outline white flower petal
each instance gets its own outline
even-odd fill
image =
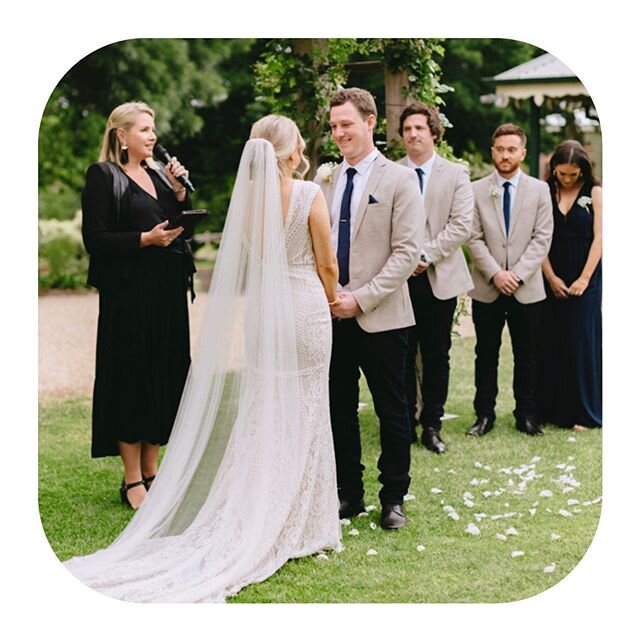
[[[473,495],[468,491],[467,491],[463,494],[463,498],[466,499],[471,500],[473,499]]]
[[[473,523],[469,523],[466,528],[465,532],[475,536],[480,535],[480,529]]]
[[[512,550],[511,556],[512,558],[521,557],[525,555],[524,551],[518,550],[514,550],[513,552]]]
[[[483,469],[486,471],[490,472],[492,469],[489,465],[485,465],[484,467],[483,465]]]
[[[357,515],[358,518],[364,518],[369,517],[369,513],[365,511],[366,512],[362,512]]]
[[[505,531],[505,534],[508,535],[516,536],[519,535],[517,531],[514,527],[511,527]]]
[[[448,513],[448,517],[452,518],[455,521],[459,520],[459,516],[455,511],[453,512]]]
[[[507,536],[503,534],[499,533],[497,533],[496,536],[496,538],[502,541],[506,541],[507,540]]]
[[[541,497],[552,497],[553,495],[552,491],[547,489],[543,490],[539,493],[540,498]]]
[[[487,518],[487,514],[482,512],[480,513],[478,513],[474,514],[475,517],[477,521]]]
[[[474,463],[474,467],[478,468],[482,468],[482,463],[478,461],[475,461]]]
[[[536,508],[532,508],[528,510],[531,516],[534,516],[536,514],[537,510]]]
[[[425,546],[421,544],[417,546],[416,549],[418,552],[422,552],[425,551]]]
[[[344,518],[340,520],[340,524],[344,526],[346,525],[350,525],[351,524],[351,520],[347,518]]]
[[[541,457],[539,456],[535,456],[531,459],[530,464],[535,464],[541,460]]]
[[[575,499],[568,499],[567,501],[567,505],[570,506],[579,505],[580,503],[581,502]]]
[[[552,573],[555,571],[556,565],[557,564],[553,563],[544,568],[544,573]]]
[[[404,496],[404,500],[407,501],[415,500],[416,499],[415,495],[411,494],[407,494]],[[373,508],[375,508],[374,506]],[[367,510],[369,510],[368,508]]]
[[[566,510],[562,509],[560,509],[558,513],[564,517],[572,517],[573,515],[572,513]]]
[[[555,533],[551,533],[550,536],[551,540],[555,541],[561,539],[561,537],[559,534]]]
[[[377,527],[376,523],[372,522],[371,522],[369,526],[373,530],[377,529]]]
[[[367,505],[365,509],[366,512],[369,513],[377,509],[375,505]],[[410,499],[408,500],[413,499],[413,496],[409,497],[405,496],[405,500]]]
[[[377,555],[378,553],[377,551],[373,549],[369,549],[367,552],[367,555],[370,556]]]
[[[483,494],[484,497],[490,497],[494,494],[490,491],[484,491]]]
[[[449,474],[455,474],[458,472],[454,471],[456,470],[450,469],[448,471]]]
[[[568,437],[567,440],[569,442],[576,442],[576,438],[572,436],[570,437]]]
[[[358,536],[360,531],[354,528],[349,531],[348,534],[352,536]]]
[[[431,493],[435,494],[439,494],[442,493],[442,489],[435,487],[431,489]]]

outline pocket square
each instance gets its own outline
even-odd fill
[[[369,194],[368,204],[373,204],[378,203],[378,200],[371,194]]]

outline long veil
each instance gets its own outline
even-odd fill
[[[79,579],[114,596],[145,600],[130,584],[140,582],[140,590],[151,588],[143,582],[151,571],[169,574],[184,553],[184,585],[167,587],[168,577],[158,589],[167,591],[167,600],[195,601],[211,598],[211,592],[234,592],[257,555],[269,555],[288,518],[287,505],[295,500],[296,479],[302,476],[304,455],[296,456],[305,446],[301,412],[293,305],[287,267],[278,172],[274,150],[268,140],[250,139],[244,146],[196,348],[169,443],[149,495],[120,536],[105,550],[64,563]],[[202,571],[211,569],[205,586],[187,577]],[[293,492],[274,501],[273,492]],[[214,576],[225,574],[218,586]]]

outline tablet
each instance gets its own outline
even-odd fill
[[[176,218],[167,225],[166,229],[174,229],[181,226],[184,228],[183,237],[190,238],[193,234],[196,226],[209,215],[209,211],[205,209],[183,210]]]

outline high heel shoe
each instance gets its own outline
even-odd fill
[[[151,485],[154,480],[155,480],[156,476],[154,475],[147,477],[146,478],[143,474],[142,478],[144,485],[148,492],[149,490]]]
[[[144,486],[146,487],[144,479],[139,481],[128,484],[126,484],[124,478],[120,488],[120,497],[122,504],[123,504],[133,509],[133,507],[130,502],[127,494],[129,490],[134,488],[138,486]]]

